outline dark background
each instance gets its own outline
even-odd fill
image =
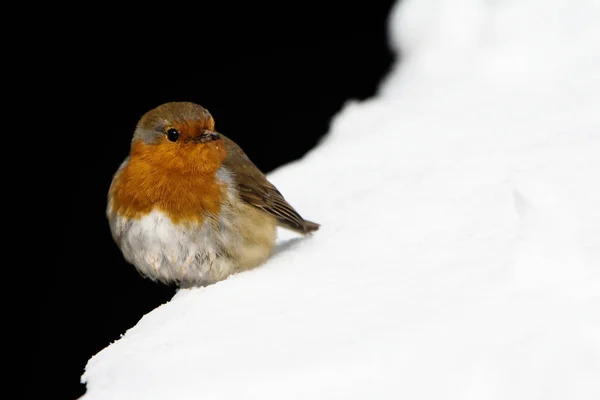
[[[264,173],[305,155],[328,130],[330,119],[348,99],[364,99],[373,95],[383,75],[388,71],[393,60],[387,42],[387,20],[392,1],[375,1],[354,5],[346,1],[324,1],[275,6],[255,4],[243,7],[230,3],[197,3],[193,6],[145,9],[127,13],[120,9],[81,11],[80,16],[55,24],[52,37],[42,38],[46,69],[38,72],[46,84],[39,94],[50,107],[44,131],[50,138],[46,153],[51,155],[42,168],[51,176],[38,184],[38,195],[53,204],[46,223],[53,246],[40,267],[40,323],[36,330],[38,347],[31,360],[35,379],[24,389],[26,399],[34,391],[44,391],[47,398],[76,398],[86,391],[78,382],[88,359],[132,327],[142,316],[171,298],[175,289],[145,280],[125,261],[111,238],[105,214],[106,197],[113,173],[127,155],[134,126],[143,113],[166,101],[193,101],[211,110],[217,129],[236,141]]]

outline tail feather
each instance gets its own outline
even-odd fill
[[[305,220],[304,221],[304,232],[306,233],[310,233],[315,231],[319,229],[320,225],[320,224],[313,222]]]
[[[319,229],[320,224],[313,222],[301,219],[297,221],[293,221],[294,223],[288,220],[284,220],[280,219],[278,222],[280,226],[298,233],[305,235],[309,234]]]

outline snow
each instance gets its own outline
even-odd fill
[[[90,359],[82,379],[88,386],[83,399],[434,399],[600,399],[600,24],[600,4],[594,0],[404,0],[395,7],[390,18],[391,46],[403,52],[403,58],[386,77],[376,97],[364,102],[350,101],[333,120],[329,134],[307,157],[272,172],[269,178],[304,216],[323,224],[315,235],[302,239],[282,229],[276,254],[264,265],[208,287],[179,291],[172,300],[146,315],[120,339]]]

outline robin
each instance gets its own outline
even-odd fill
[[[306,235],[318,229],[320,225],[303,219],[253,163],[238,145],[214,129],[215,122],[209,111],[197,104],[186,102],[169,102],[161,105],[142,116],[134,132],[129,155],[115,173],[109,190],[107,212],[111,232],[125,259],[144,276],[153,280],[182,287],[202,286],[222,280],[233,273],[253,268],[263,263],[269,256],[274,247],[277,225]]]

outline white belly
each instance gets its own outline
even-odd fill
[[[161,211],[155,210],[138,220],[127,220],[113,215],[111,226],[114,235],[126,260],[136,266],[140,273],[154,280],[177,283],[183,286],[192,285],[201,285],[221,280],[235,271],[234,261],[230,258],[225,250],[234,243],[226,243],[235,239],[235,233],[227,230],[216,233],[210,222],[206,221],[201,224],[176,225]],[[224,228],[222,224],[220,229]]]

